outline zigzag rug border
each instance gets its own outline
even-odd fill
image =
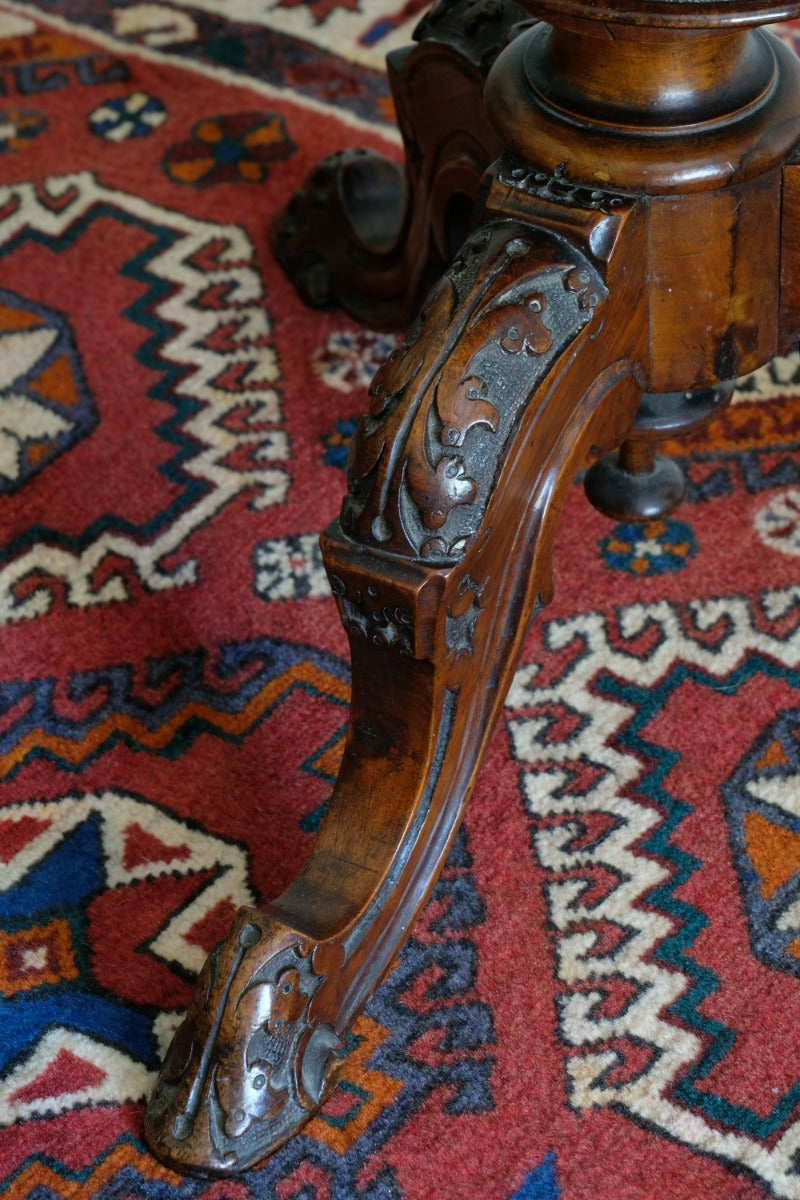
[[[213,67],[206,63],[185,59],[148,46],[134,44],[82,23],[69,21],[55,14],[45,13],[34,5],[14,0],[3,0],[0,8],[69,34],[80,37],[122,57],[129,56],[151,63],[193,73],[221,84],[251,90],[274,102],[288,103],[338,121],[355,130],[365,132],[386,142],[388,148],[402,147],[402,138],[394,126],[382,126],[359,117],[348,110],[248,75],[240,74],[227,67]]]

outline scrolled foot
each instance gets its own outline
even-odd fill
[[[257,1163],[301,1128],[329,1092],[341,1061],[339,1037],[314,1008],[320,983],[341,963],[341,950],[330,943],[312,944],[292,929],[252,909],[241,909],[228,936],[210,956],[200,976],[190,1010],[174,1036],[146,1113],[145,1136],[157,1156],[180,1171],[208,1175],[238,1172]]]
[[[427,302],[407,341],[377,373],[371,389],[371,405],[355,436],[341,517],[323,534],[323,556],[350,643],[353,687],[348,733],[333,796],[315,844],[300,874],[264,913],[244,910],[202,974],[191,1010],[175,1038],[147,1114],[146,1138],[155,1155],[189,1173],[228,1175],[254,1165],[299,1129],[331,1088],[340,1059],[341,1038],[393,961],[446,858],[518,657],[529,617],[550,596],[552,543],[564,494],[589,449],[620,445],[633,421],[641,390],[636,356],[645,327],[621,319],[639,311],[629,290],[632,273],[597,267],[581,249],[608,220],[615,224],[610,246],[624,250],[630,212],[579,212],[575,245],[558,232],[494,213],[472,234]]]
[[[313,168],[303,185],[272,225],[273,251],[305,303],[319,309],[337,305],[374,324],[391,324],[403,299],[402,250],[399,246],[408,204],[405,173],[399,165],[380,154],[366,149],[350,149],[328,156]]]
[[[529,16],[514,0],[439,0],[414,33],[417,44],[392,51],[386,63],[405,153],[404,166],[372,150],[354,149],[331,155],[316,166],[271,228],[274,253],[306,304],[319,308],[337,306],[374,328],[401,329],[412,319],[425,292],[449,263],[469,230],[483,174],[500,149],[482,99],[487,73],[498,52]]]

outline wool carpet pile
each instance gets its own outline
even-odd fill
[[[302,308],[270,254],[268,224],[321,155],[355,142],[398,154],[382,61],[385,50],[408,39],[417,5],[346,0],[120,3],[47,0],[0,10],[0,1197],[4,1200],[611,1200],[800,1198],[800,362],[791,356],[744,381],[726,417],[676,451],[690,476],[688,501],[674,517],[641,528],[605,522],[574,488],[566,504],[556,556],[556,599],[532,627],[472,805],[442,878],[392,972],[353,1027],[347,1066],[325,1109],[263,1167],[226,1183],[184,1179],[156,1163],[141,1141],[143,1103],[203,961],[239,905],[272,899],[297,871],[323,817],[344,735],[348,696],[347,646],[321,566],[316,535],[339,510],[347,449],[373,370],[399,339]]]

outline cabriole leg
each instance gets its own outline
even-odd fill
[[[331,805],[313,851],[298,879],[265,912],[243,911],[204,969],[191,1010],[175,1037],[149,1108],[146,1133],[154,1153],[182,1171],[223,1174],[251,1167],[296,1131],[324,1099],[335,1080],[343,1034],[397,953],[447,854],[514,668],[529,618],[551,595],[551,548],[564,491],[591,448],[619,446],[634,420],[641,391],[638,361],[644,337],[636,262],[641,260],[642,221],[636,202],[557,211],[551,203],[518,196],[527,220],[491,210],[430,296],[407,341],[378,372],[353,450],[342,517],[323,536],[325,562],[352,650],[353,694],[346,748]]]

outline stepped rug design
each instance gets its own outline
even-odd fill
[[[143,1103],[202,963],[239,906],[274,898],[299,868],[324,815],[344,736],[349,689],[348,649],[322,569],[316,535],[339,510],[347,449],[373,371],[399,339],[302,308],[270,254],[268,224],[320,156],[353,143],[399,154],[382,63],[386,50],[408,39],[420,6],[388,0],[138,1],[42,0],[0,7],[0,1199],[15,1200],[739,1200],[800,1198],[800,360],[784,358],[742,383],[733,406],[713,428],[672,449],[689,472],[688,502],[672,518],[641,527],[611,524],[590,509],[577,482],[566,505],[556,555],[556,599],[533,626],[467,820],[431,900],[391,973],[353,1027],[342,1081],[319,1115],[263,1167],[230,1181],[185,1180],[157,1163],[141,1142]]]

